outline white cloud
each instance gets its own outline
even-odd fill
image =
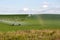
[[[48,8],[49,3],[45,1],[46,2],[44,2],[42,7],[44,8]]]
[[[23,8],[24,11],[28,11],[30,9],[28,8]]]
[[[21,9],[17,10],[19,9],[12,9],[6,8],[8,9],[0,8],[0,14],[40,14],[49,13],[47,14],[52,13],[52,14],[55,13],[60,13],[60,9],[59,8],[55,8],[51,9],[53,8],[48,9],[46,7],[48,6],[46,5],[44,5],[44,8],[46,8],[46,9],[41,9],[42,8],[38,9],[35,9],[23,8],[23,10]],[[25,13],[25,11],[26,11],[26,12]]]
[[[43,8],[47,8],[49,6],[47,5],[43,5]]]

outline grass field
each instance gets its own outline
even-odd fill
[[[0,20],[11,21],[18,22],[22,22],[27,23],[25,25],[17,26],[12,26],[6,23],[2,22],[0,22],[0,31],[11,31],[24,30],[28,30],[35,29],[33,30],[44,29],[60,29],[60,13],[59,15],[57,14],[43,14],[39,15],[31,15],[29,18],[28,15],[0,15]]]
[[[42,14],[38,15],[30,15],[32,16],[24,15],[0,15],[0,40],[60,40],[60,14]],[[10,25],[13,24],[19,24],[19,23],[22,25]]]

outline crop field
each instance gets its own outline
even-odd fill
[[[4,32],[9,31],[24,30],[32,30],[32,29],[36,30],[41,29],[60,29],[60,15],[56,14],[43,14],[39,15],[30,15],[32,16],[24,15],[0,15],[0,31],[6,31]],[[17,24],[20,23],[22,25],[11,25],[13,24]]]
[[[0,40],[60,40],[60,14],[47,14],[33,15],[31,13],[31,16],[25,15],[0,15]]]
[[[0,31],[13,31],[16,30],[14,31],[19,30],[27,30],[36,29],[34,30],[41,29],[60,29],[60,15],[55,15],[51,14],[53,15],[47,15],[49,14],[45,15],[47,14],[43,15],[33,15],[29,17],[27,16],[29,15],[0,15],[0,22],[1,20],[0,25]],[[17,25],[13,26],[10,24],[15,23],[17,23],[18,22],[22,24],[19,26]]]
[[[0,32],[0,40],[60,40],[60,30],[26,30],[22,31],[24,30],[20,30],[18,31],[6,32]]]

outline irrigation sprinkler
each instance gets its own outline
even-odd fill
[[[5,20],[0,20],[0,22],[4,23],[11,26],[18,26],[27,25],[28,23],[27,22],[15,21],[7,20],[9,21]]]
[[[12,26],[21,26],[21,24],[13,23],[14,24],[9,24]]]

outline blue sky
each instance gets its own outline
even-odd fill
[[[44,7],[45,4],[47,7],[48,8],[60,8],[60,0],[0,0],[0,10],[4,11],[5,10],[6,12],[6,8],[8,10],[18,10],[19,9],[20,10],[24,8],[37,9],[45,8]]]
[[[44,4],[44,2],[47,2],[49,7],[57,7],[55,6],[60,7],[60,0],[0,0],[0,7],[5,8],[16,8],[20,9],[25,7],[32,8],[36,8],[34,9],[42,7]]]

